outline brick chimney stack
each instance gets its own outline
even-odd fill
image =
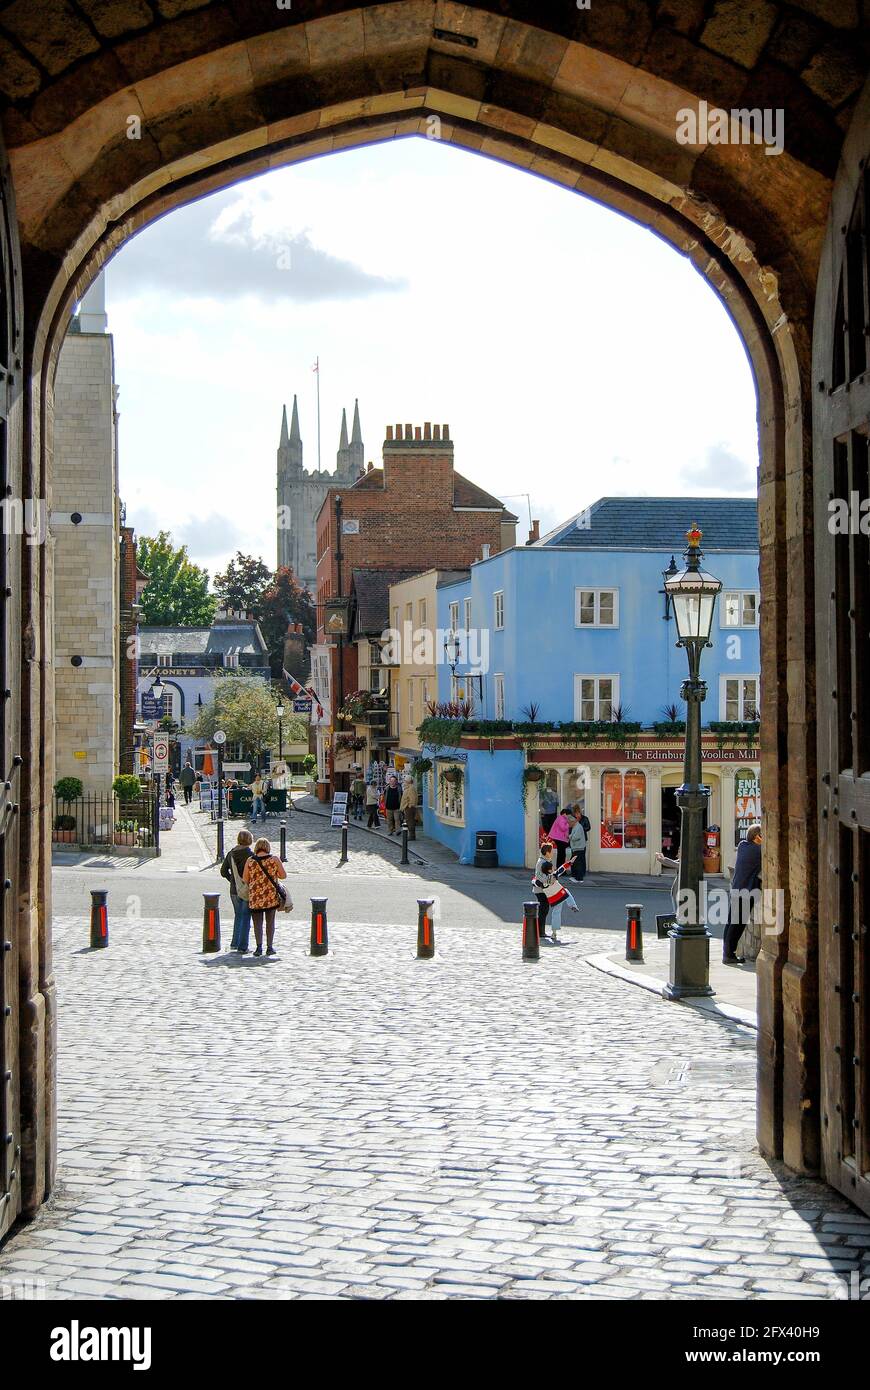
[[[384,487],[400,487],[420,496],[421,504],[425,510],[427,501],[430,508],[452,506],[453,488],[454,452],[448,425],[433,425],[430,421],[419,427],[408,422],[386,427],[383,449]]]
[[[527,544],[531,545],[540,539],[539,528],[540,524],[538,519],[534,519],[531,524],[531,529],[528,534],[528,539]]]

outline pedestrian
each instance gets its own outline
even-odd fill
[[[576,901],[565,885],[564,880],[568,871],[567,865],[561,872],[556,872],[547,893],[550,912],[550,923],[552,939],[555,944],[560,944],[558,934],[561,929],[563,908],[570,907],[576,914],[579,910]]]
[[[279,858],[272,854],[270,841],[266,838],[260,838],[254,844],[253,853],[244,865],[243,878],[249,889],[249,902],[256,944],[254,956],[262,956],[263,932],[264,919],[266,928],[266,956],[275,956],[274,944],[275,916],[277,909],[287,901],[292,909],[292,904],[277,880],[286,878],[286,872]]]
[[[238,832],[236,846],[229,851],[224,860],[220,872],[230,885],[230,893],[234,914],[234,926],[230,950],[243,954],[247,953],[251,920],[249,900],[249,888],[243,877],[244,867],[252,852],[250,847],[253,839],[251,832],[244,829]]]
[[[397,777],[395,773],[389,773],[384,794],[384,805],[386,817],[388,834],[399,834],[401,815],[400,809],[402,796]]]
[[[353,818],[360,821],[363,816],[363,807],[366,785],[359,768],[355,768],[355,774],[350,786],[350,799]]]
[[[571,860],[571,873],[575,881],[582,882],[586,874],[586,862],[588,839],[589,821],[582,812],[580,806],[575,806],[570,814],[570,824],[569,845]]]
[[[572,815],[571,808],[563,808],[555,818],[549,830],[548,839],[554,845],[556,852],[556,867],[560,868],[565,861],[568,851],[571,824],[569,819]]]
[[[539,805],[541,826],[545,836],[549,836],[550,829],[557,816],[559,804],[556,791],[544,783],[539,793]]]
[[[252,798],[252,823],[256,823],[258,815],[261,815],[264,824],[266,820],[265,801],[265,790],[263,780],[258,771],[251,786]]]
[[[761,860],[762,830],[761,824],[755,823],[749,826],[745,839],[738,845],[731,883],[729,923],[725,930],[723,946],[723,964],[743,963],[743,958],[735,953],[748,921],[752,900],[748,895],[759,891],[761,881]]]
[[[540,940],[546,940],[546,922],[550,906],[547,891],[553,881],[553,844],[548,840],[544,840],[540,846],[540,854],[535,866],[532,883],[532,888],[538,904],[538,932]]]
[[[165,803],[167,807],[175,808],[175,795],[171,781],[167,787],[165,795]]]
[[[366,785],[365,799],[366,807],[368,812],[367,827],[372,828],[378,827],[380,823],[379,815],[378,811],[380,796],[378,788],[375,783],[370,783]]]
[[[408,840],[416,840],[417,813],[418,799],[416,782],[413,776],[409,774],[404,781],[400,805],[400,811],[408,831]]]

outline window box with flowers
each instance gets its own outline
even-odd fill
[[[437,813],[440,819],[456,824],[464,825],[464,768],[457,764],[442,764],[439,769],[438,786]]]

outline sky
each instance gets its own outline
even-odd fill
[[[530,512],[545,532],[604,495],[747,495],[755,491],[758,454],[754,382],[741,340],[718,297],[690,263],[655,235],[576,193],[482,156],[418,137],[322,157],[252,179],[165,216],[126,243],[106,270],[107,314],[114,341],[118,397],[121,494],[138,535],[166,529],[213,576],[238,549],[276,565],[275,465],[282,409],[297,393],[306,469],[317,468],[316,358],[320,360],[322,465],[334,469],[343,405],[350,419],[358,396],[366,458],[379,465],[387,423],[449,423],[457,470],[503,499],[519,518],[518,541],[525,542]]]

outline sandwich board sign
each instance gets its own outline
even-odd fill
[[[347,819],[348,807],[348,792],[335,792],[333,800],[331,818],[331,827],[341,828]]]

